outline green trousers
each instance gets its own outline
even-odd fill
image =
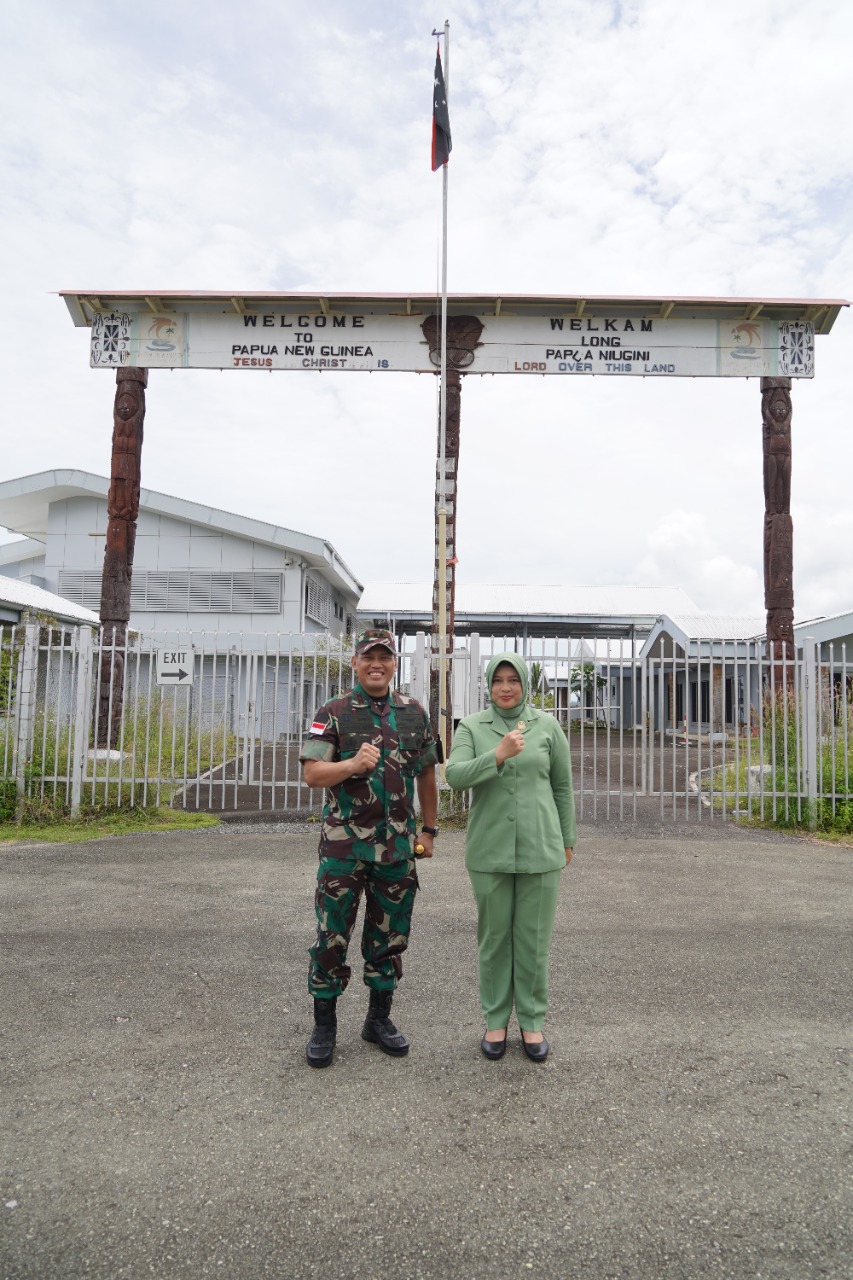
[[[477,933],[481,1004],[488,1031],[507,1027],[514,1003],[520,1028],[526,1031],[541,1031],[548,1007],[548,961],[562,871],[556,870],[537,874],[517,874],[468,871],[479,913]]]
[[[402,956],[407,948],[415,895],[419,887],[414,858],[384,864],[357,860],[325,857],[320,859],[315,896],[317,939],[311,948],[308,984],[309,993],[317,999],[336,998],[344,992],[351,976],[347,954],[362,894],[366,901],[361,943],[365,984],[378,991],[393,991],[403,972]]]

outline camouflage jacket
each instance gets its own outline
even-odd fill
[[[317,710],[309,735],[303,744],[300,760],[338,761],[354,757],[365,740],[373,742],[381,751],[379,762],[373,772],[348,778],[327,790],[319,848],[320,855],[388,863],[412,857],[411,840],[415,832],[414,779],[438,760],[427,714],[419,701],[392,690],[384,702],[372,700],[357,683],[349,694],[330,700]]]

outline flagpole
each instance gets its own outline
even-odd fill
[[[448,177],[449,163],[444,163],[443,170],[441,316],[439,482],[438,537],[438,567],[439,695],[439,735],[442,745],[442,755],[446,758],[448,717],[446,689],[447,602],[446,472],[446,415],[447,409],[446,386],[447,364],[447,234],[448,212]],[[444,23],[444,74],[445,94],[449,109],[449,19]],[[445,778],[445,765],[441,765],[441,778]]]

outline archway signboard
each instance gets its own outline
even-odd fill
[[[765,506],[763,553],[768,642],[793,655],[793,532],[790,511],[792,381],[815,375],[815,338],[829,333],[846,299],[614,297],[456,294],[447,298],[446,432],[436,470],[436,513],[448,511],[445,551],[436,557],[433,610],[448,621],[439,634],[435,621],[433,647],[444,663],[453,648],[456,500],[462,377],[474,375],[760,378]],[[116,371],[113,448],[100,622],[123,642],[130,613],[130,582],[139,494],[142,434],[148,370],[182,368],[251,371],[438,373],[441,367],[441,301],[433,294],[265,293],[246,294],[61,291],[76,326],[91,328],[90,365]],[[102,683],[102,725],[118,705],[114,678]],[[432,710],[443,738],[446,691],[435,689]]]
[[[448,299],[448,364],[468,374],[514,374],[748,377],[755,376],[813,377],[815,332],[825,332],[829,312],[841,305],[715,300],[584,299],[457,296]],[[75,305],[91,326],[91,366],[255,370],[435,372],[439,364],[440,326],[434,297],[355,297],[329,294],[319,298],[206,298],[202,295],[139,299],[129,296],[113,307],[102,297],[75,297]]]

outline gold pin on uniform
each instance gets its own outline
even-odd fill
[[[518,729],[523,731],[526,727],[526,723],[524,720],[520,720],[517,725],[517,729]]]

